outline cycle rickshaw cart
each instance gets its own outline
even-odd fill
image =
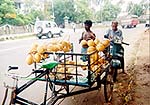
[[[19,87],[15,86],[12,91],[11,104],[15,104],[28,105],[26,104],[38,105],[38,104],[29,100],[19,96],[20,93],[24,92],[24,90],[31,86],[37,81],[41,81],[45,82],[45,93],[43,102],[40,103],[40,105],[54,105],[59,99],[88,92],[100,89],[103,84],[104,90],[104,94],[106,102],[110,101],[112,97],[113,85],[113,78],[111,74],[110,73],[109,52],[106,53],[102,56],[97,58],[95,61],[91,60],[91,56],[93,56],[96,54],[100,54],[96,51],[93,52],[89,54],[74,53],[72,52],[64,53],[57,53],[47,52],[43,53],[49,55],[49,59],[45,60],[44,60],[39,64],[42,65],[38,67],[39,63],[38,66],[35,62],[35,68],[31,74],[32,75],[34,75],[34,78],[30,78],[26,83]],[[79,59],[80,59],[82,55],[87,57],[87,61],[81,63]],[[83,87],[83,88],[79,90],[71,87],[77,87],[75,86]],[[12,69],[17,69],[14,67],[10,67],[10,71]],[[51,94],[49,97],[47,93],[50,92],[51,90]],[[98,61],[102,61],[104,63],[99,63]],[[50,58],[53,58],[53,60],[51,59]]]

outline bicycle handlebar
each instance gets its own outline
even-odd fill
[[[129,46],[130,44],[123,42],[121,43]]]
[[[8,69],[9,67],[8,71],[13,70],[15,70],[19,68],[16,66],[9,66]]]

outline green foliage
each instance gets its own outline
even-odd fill
[[[116,19],[117,15],[119,14],[121,9],[119,9],[121,8],[117,6],[119,5],[114,5],[110,3],[112,2],[105,2],[105,3],[102,9],[96,13],[96,17],[98,21],[111,21],[115,19]]]
[[[2,18],[0,16],[0,24],[2,24]]]
[[[4,24],[19,25],[24,25],[29,24],[35,21],[36,17],[40,18],[38,19],[43,19],[44,17],[43,13],[41,11],[33,10],[32,9],[31,13],[27,14],[17,14],[16,9],[14,4],[14,0],[0,0],[0,24]],[[8,14],[13,14],[11,13],[16,14],[16,18],[7,17]],[[30,6],[32,5],[31,3]]]
[[[92,19],[92,14],[93,16],[92,11],[92,10],[88,8],[88,1],[84,0],[85,1],[77,1],[75,5],[76,5],[76,9],[75,14],[76,12],[75,16],[75,20],[73,21],[79,22],[83,22],[87,19]]]
[[[144,8],[143,10],[143,5],[139,4],[133,4],[131,1],[128,5],[127,10],[129,13],[129,14],[138,15],[136,16],[141,16],[143,14]]]
[[[69,17],[69,21],[82,22],[86,20],[84,19],[91,19],[92,15],[92,13],[90,9],[88,7],[88,0],[81,0],[77,1],[71,0],[58,0],[54,2],[54,7],[55,21],[59,24],[64,22],[64,18],[65,16]]]
[[[12,22],[13,25],[24,25],[24,21],[21,17],[17,16]]]
[[[5,16],[8,14],[13,14],[11,13],[16,14],[14,3],[14,0],[1,0],[0,3],[0,15],[1,21],[0,22],[1,24],[12,23],[11,21],[13,20]]]
[[[32,22],[36,21],[37,16],[40,20],[44,20],[44,12],[37,10],[32,10],[28,15],[28,16],[31,20]]]
[[[58,0],[54,2],[54,7],[55,21],[58,23],[63,23],[64,19],[65,16],[69,17],[69,20],[72,21],[74,20],[74,14],[75,16],[74,12],[75,12],[74,6],[74,2],[73,2],[70,0],[62,0],[64,1],[60,0]]]
[[[93,9],[89,8],[90,1],[88,0],[53,0],[53,8],[52,7],[52,3],[51,5],[44,2],[42,3],[47,6],[45,10],[44,11],[36,10],[31,10],[30,8],[34,2],[34,0],[25,0],[25,2],[24,2],[27,9],[25,9],[31,13],[23,14],[16,13],[16,10],[14,4],[14,0],[0,0],[0,24],[7,24],[5,23],[16,25],[24,25],[28,24],[33,23],[35,22],[37,17],[41,20],[48,19],[52,16],[53,12],[53,10],[54,9],[55,21],[59,24],[64,23],[64,18],[65,16],[69,17],[69,22],[75,22],[80,23],[78,22],[83,22],[87,19],[90,19],[94,21],[110,21],[116,18],[120,11],[121,10],[118,5],[115,5],[111,4],[110,0],[103,0],[104,2],[104,4],[101,10],[97,12],[96,13]],[[16,18],[9,18],[4,16],[9,13],[13,13],[17,14]],[[141,9],[139,9],[139,6],[135,6],[134,10],[136,10],[139,12],[133,12],[138,15],[140,14]]]

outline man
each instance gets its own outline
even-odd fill
[[[73,23],[72,26],[74,33],[76,29],[76,23]]]
[[[119,38],[122,42],[123,39],[122,32],[119,28],[118,30],[118,22],[117,21],[113,21],[111,27],[112,25],[112,29],[109,29],[104,36],[104,37],[109,39],[111,42],[112,45],[115,39],[115,37],[119,37]]]
[[[110,48],[110,52],[113,57],[119,56],[116,54],[122,55],[116,58],[119,60],[120,60],[121,65],[120,65],[122,69],[122,72],[125,73],[124,70],[124,49],[121,44],[121,43],[120,44],[116,44],[116,42],[121,42],[122,42],[123,39],[122,32],[119,28],[118,30],[118,22],[117,21],[113,21],[111,25],[112,28],[108,30],[104,36],[104,37],[109,39],[111,41],[110,45],[111,47]],[[114,79],[113,77],[114,81],[116,81],[117,73],[117,69],[119,68],[113,67],[115,71],[114,72]],[[113,66],[113,63],[112,64]]]
[[[90,28],[92,27],[92,21],[90,20],[86,20],[84,23],[85,30],[82,34],[81,38],[79,40],[79,44],[82,40],[86,40],[87,41],[93,39],[91,40],[95,40],[96,36],[95,35],[91,30]],[[84,45],[86,46],[82,46],[81,51],[81,53],[87,53],[87,51],[88,45]],[[84,61],[86,61],[86,57],[84,56],[80,58]]]

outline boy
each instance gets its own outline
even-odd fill
[[[82,34],[81,38],[79,40],[79,44],[82,40],[86,40],[87,41],[93,39],[91,40],[95,40],[96,36],[95,35],[91,30],[90,28],[92,27],[92,21],[90,20],[86,20],[84,23],[85,30]],[[87,51],[88,45],[84,45],[83,47],[82,45],[81,52],[82,53],[87,53]],[[87,60],[85,56],[81,57],[82,60],[85,61]]]

